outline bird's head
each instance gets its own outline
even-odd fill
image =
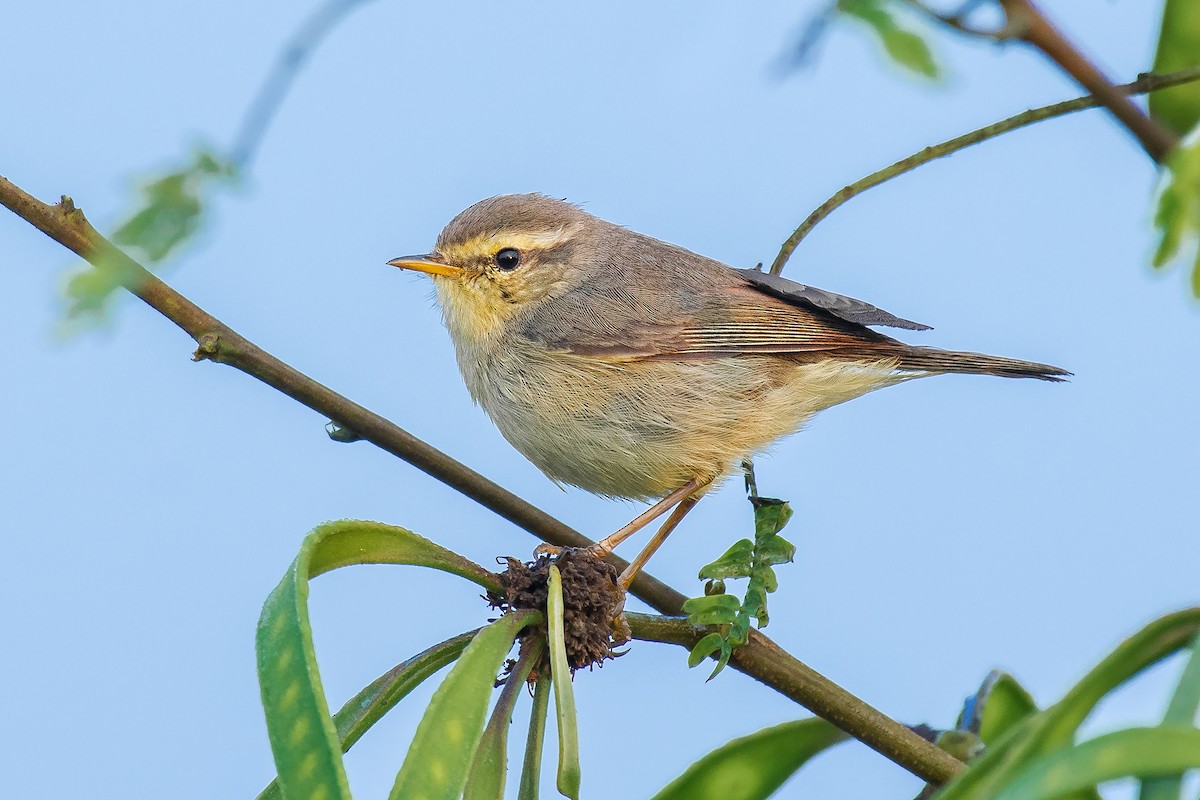
[[[499,334],[510,320],[541,300],[563,293],[581,279],[580,265],[588,260],[584,251],[591,231],[604,223],[573,205],[538,194],[500,195],[476,203],[455,217],[439,235],[435,249],[430,254],[400,257],[387,262],[392,266],[424,272],[432,276],[449,330],[455,339],[484,340]]]

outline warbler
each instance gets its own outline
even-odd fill
[[[934,374],[968,373],[1058,381],[1071,374],[1059,367],[996,356],[911,346],[866,327],[880,325],[915,330],[929,329],[864,302],[751,269],[738,269],[595,217],[566,202],[535,193],[487,198],[460,213],[442,230],[431,253],[393,259],[389,265],[431,274],[465,385],[508,441],[556,483],[573,485],[603,496],[658,501],[637,519],[596,545],[603,553],[674,506],[674,513],[620,579],[624,587],[698,499],[755,454],[799,428],[817,412],[879,388]]]

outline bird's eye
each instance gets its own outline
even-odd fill
[[[494,263],[500,270],[511,271],[519,266],[521,259],[521,255],[520,251],[514,248],[506,248],[497,252],[494,257]]]

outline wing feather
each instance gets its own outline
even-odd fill
[[[638,274],[636,279],[625,271],[603,276],[558,298],[552,315],[534,315],[525,322],[528,334],[559,349],[609,361],[665,360],[727,355],[766,354],[815,358],[834,351],[847,358],[897,358],[909,346],[866,327],[868,323],[922,329],[926,327],[890,314],[870,304],[752,270],[736,270],[687,253],[699,264],[673,278],[657,271]]]
[[[864,301],[802,284],[758,269],[735,269],[746,281],[760,291],[793,303],[804,304],[827,311],[844,320],[863,325],[881,325],[913,330],[931,330],[930,326],[901,318]]]

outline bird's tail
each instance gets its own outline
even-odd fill
[[[904,371],[939,373],[955,373],[982,374],[1013,378],[1032,378],[1060,383],[1073,373],[1055,366],[1009,358],[970,352],[951,351],[928,347],[909,347],[899,360],[898,369]]]

